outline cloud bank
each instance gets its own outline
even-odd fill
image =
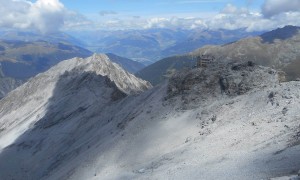
[[[246,7],[237,7],[232,4],[228,4],[218,12],[209,15],[206,18],[188,15],[188,16],[154,17],[146,18],[142,16],[138,18],[128,17],[124,16],[120,13],[112,18],[105,19],[101,19],[101,22],[94,22],[94,29],[106,29],[110,30],[135,29],[162,28],[178,28],[191,29],[195,28],[210,29],[214,30],[221,29],[233,30],[238,29],[244,29],[249,32],[270,30],[287,25],[291,25],[300,26],[299,16],[300,18],[300,0],[265,0],[260,10],[252,10]],[[246,3],[249,7],[253,2],[253,0],[247,0]],[[200,3],[205,1],[196,1]]]
[[[272,16],[287,12],[300,12],[300,0],[266,0],[263,5],[262,8],[262,14],[266,17],[272,17]]]
[[[281,13],[267,18],[260,12],[251,12],[246,9],[234,7],[235,6],[231,5],[226,7],[218,13],[208,18],[194,17],[161,17],[145,18],[141,17],[137,19],[132,17],[133,18],[117,18],[106,20],[101,21],[101,23],[94,23],[94,29],[118,30],[131,29],[138,29],[161,28],[166,28],[177,29],[175,28],[192,29],[197,28],[215,30],[222,29],[233,30],[240,29],[244,29],[249,32],[270,30],[287,25],[291,25],[300,26],[299,16],[300,18],[300,12],[293,12]]]
[[[104,11],[100,11],[99,14],[101,16],[114,15],[119,14],[117,12],[110,10],[102,10]]]
[[[91,23],[82,15],[78,13],[69,10],[65,8],[63,4],[58,0],[38,0],[34,3],[28,0],[0,0],[0,28],[17,29],[25,29],[38,31],[42,33],[49,33],[56,32],[63,28],[71,28],[89,24]]]
[[[96,19],[90,20],[85,16],[76,12],[69,10],[58,0],[38,0],[34,3],[29,0],[0,0],[0,28],[26,29],[39,31],[43,33],[49,33],[61,30],[92,30],[99,29],[112,30],[135,29],[160,28],[183,28],[188,29],[199,28],[216,30],[221,28],[231,30],[244,28],[248,31],[258,31],[269,30],[287,25],[295,25],[300,26],[300,0],[265,0],[260,11],[254,11],[244,7],[237,7],[232,4],[227,4],[222,10],[210,14],[205,18],[198,16],[185,15],[171,16],[170,17],[157,15],[156,17],[144,17],[138,14],[132,14],[128,15],[110,10],[103,11],[99,11]],[[207,0],[197,0],[193,1],[183,1],[191,3],[200,3],[207,2]],[[248,5],[252,4],[254,0],[247,0]],[[220,2],[218,0],[213,2]]]

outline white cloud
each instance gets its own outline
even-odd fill
[[[262,12],[265,17],[272,17],[272,16],[287,12],[300,12],[300,0],[265,0],[265,1],[262,7]]]
[[[89,29],[93,28],[95,24],[90,20],[88,19],[83,15],[73,11],[67,10],[65,10],[64,17],[64,24],[62,28],[62,30],[78,29],[77,30]]]
[[[143,17],[135,18],[123,16],[117,16],[113,18],[103,19],[94,26],[98,29],[109,29],[113,30],[122,29],[137,29],[160,28],[179,28],[190,29],[197,28],[217,30],[218,29],[226,29],[230,30],[241,29],[245,29],[250,32],[255,31],[259,31],[270,30],[287,25],[295,25],[300,26],[300,22],[298,17],[300,17],[300,12],[284,12],[273,16],[268,18],[261,12],[256,11],[252,11],[244,7],[237,7],[231,4],[227,4],[219,13],[212,14],[209,16],[205,16],[201,15],[192,17],[191,14],[183,16],[179,15],[180,16],[169,15],[171,16],[151,17],[147,18]],[[248,4],[251,4],[252,0],[247,0]]]
[[[102,10],[104,11],[100,11],[99,14],[101,16],[114,15],[119,14],[117,12],[110,10]]]
[[[253,4],[254,0],[245,0],[247,7],[237,7],[232,4],[228,4],[219,12],[210,12],[199,14],[200,13],[163,14],[160,16],[152,17],[154,16],[148,17],[138,16],[138,18],[133,18],[133,14],[126,15],[121,13],[114,16],[107,16],[103,17],[97,21],[87,23],[82,25],[87,28],[113,30],[159,28],[179,28],[190,29],[197,28],[218,30],[216,29],[226,29],[230,30],[241,29],[245,29],[248,31],[259,31],[270,30],[287,25],[293,25],[300,26],[299,16],[300,18],[300,0],[265,0],[261,11],[248,9],[252,3]],[[222,0],[183,0],[181,1],[174,1],[178,3],[195,3],[218,2],[226,2]],[[104,12],[104,14],[112,14],[109,12]]]
[[[32,4],[29,11],[27,15],[29,20],[31,20],[31,23],[34,28],[36,28],[42,32],[50,32],[55,31],[62,27],[64,23],[64,16],[65,10],[63,4],[61,3],[57,0],[38,0],[37,2]]]
[[[143,27],[144,28],[179,28],[184,28],[189,29],[195,27],[195,24],[200,24],[200,20],[196,18],[190,17],[181,18],[177,17],[173,17],[169,18],[151,18],[145,21]]]
[[[121,17],[108,20],[103,20],[98,24],[102,24],[96,27],[102,29],[102,28],[115,30],[118,29],[137,29],[160,28],[177,28],[192,29],[194,28],[211,29],[215,30],[220,29],[226,29],[230,30],[241,29],[245,29],[250,32],[255,31],[259,31],[270,30],[287,25],[293,25],[300,26],[299,16],[300,18],[300,12],[288,12],[279,14],[274,16],[270,18],[266,18],[261,12],[250,11],[244,8],[238,8],[231,4],[227,4],[220,12],[208,18],[194,17],[159,17],[145,18],[141,17],[137,19],[135,18],[121,18]]]
[[[175,2],[178,4],[192,4],[207,3],[219,3],[224,1],[222,0],[187,0],[183,1]]]
[[[28,0],[0,0],[0,27],[5,28],[26,29],[37,30],[43,33],[45,33],[57,31],[62,28],[65,24],[65,20],[70,13],[69,12],[59,0],[38,0],[34,3]]]
[[[223,9],[221,12],[221,13],[228,14],[247,14],[248,12],[249,11],[245,8],[238,8],[235,6],[231,4],[227,4]]]
[[[94,28],[99,29],[113,30],[136,29],[163,28],[178,28],[191,29],[198,28],[215,30],[220,29],[234,30],[237,29],[244,29],[249,32],[258,31],[270,30],[287,25],[291,25],[300,26],[299,16],[300,18],[300,12],[292,12],[279,14],[274,16],[270,18],[265,18],[264,15],[259,12],[248,12],[240,11],[240,14],[235,11],[232,13],[220,13],[209,18],[189,17],[161,17],[145,18],[141,17],[137,19],[138,18],[116,18],[102,21],[96,24]]]
[[[186,17],[182,18],[178,17],[169,17],[171,18],[164,17],[160,17],[146,18],[140,17],[136,18],[131,16],[132,17],[124,18],[115,18],[107,20],[102,21],[98,23],[93,27],[97,29],[115,30],[136,29],[140,29],[161,28],[181,28],[188,29],[201,27],[206,29],[206,25],[202,19],[193,17]]]
[[[220,28],[232,30],[243,28],[250,32],[257,31],[261,31],[270,30],[288,25],[300,26],[299,16],[300,18],[300,12],[287,12],[278,14],[271,17],[267,18],[260,12],[253,12],[247,11],[242,8],[238,8],[232,5],[227,5],[221,12],[221,13],[213,17],[205,22],[210,29],[220,29]]]
[[[217,15],[209,19],[204,21],[204,22],[209,29],[220,29],[220,28],[232,30],[243,28],[250,32],[255,31],[259,31],[270,30],[287,25],[291,25],[300,26],[299,16],[300,18],[300,12],[284,12],[277,14],[275,14],[271,17],[267,17],[261,12],[250,11],[245,8],[239,8],[231,4],[227,4],[221,12]],[[266,4],[268,0],[264,3]],[[250,3],[252,1],[247,1]],[[285,1],[281,0],[279,1]]]
[[[34,3],[29,0],[0,0],[0,27],[5,28],[28,29],[33,29],[45,33],[61,30],[79,30],[102,29],[110,30],[129,29],[162,28],[181,28],[190,29],[194,28],[213,29],[227,29],[231,30],[243,28],[249,31],[256,31],[269,30],[286,25],[295,25],[300,26],[299,20],[300,14],[299,8],[300,0],[289,0],[289,3],[285,0],[265,0],[261,12],[255,12],[243,7],[237,7],[231,4],[227,4],[219,13],[199,14],[197,15],[192,13],[175,15],[173,14],[154,17],[145,17],[130,13],[127,14],[117,13],[113,11],[103,11],[99,12],[101,16],[97,14],[92,17],[93,21],[88,19],[83,15],[65,8],[63,4],[58,0],[38,0]],[[206,2],[209,0],[190,0],[179,2],[194,3]],[[249,5],[254,0],[247,0]],[[221,0],[215,0],[216,3]]]

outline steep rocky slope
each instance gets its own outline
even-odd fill
[[[300,27],[286,26],[286,27],[275,30],[254,38],[249,38],[243,39],[234,43],[229,44],[222,46],[207,46],[200,49],[194,52],[193,55],[196,56],[204,54],[209,54],[214,56],[218,59],[226,60],[247,61],[253,61],[259,64],[272,67],[276,69],[284,71],[287,75],[287,80],[294,80],[300,77],[300,70],[299,72],[300,64]]]
[[[119,81],[119,77],[113,73],[123,71],[106,60],[106,56],[92,56],[84,62],[78,59],[62,62],[45,73],[41,74],[0,100],[0,140],[1,144],[0,163],[0,174],[6,179],[247,179],[263,179],[294,174],[300,169],[299,122],[300,114],[298,108],[300,104],[300,82],[281,83],[282,75],[273,69],[259,66],[252,63],[215,63],[206,68],[197,68],[183,71],[174,75],[169,81],[139,95],[125,96],[124,92],[134,92],[147,89],[147,84],[130,75]],[[128,86],[129,90],[124,91],[125,87],[117,84],[122,81],[124,84],[138,81],[139,86]],[[104,72],[108,73],[107,78],[99,75]]]

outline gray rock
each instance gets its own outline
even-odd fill
[[[282,114],[285,115],[287,114],[288,110],[287,106],[286,108],[285,106],[282,110]]]

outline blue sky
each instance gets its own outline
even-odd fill
[[[227,29],[231,30],[244,28],[248,31],[255,31],[270,30],[287,25],[295,25],[300,26],[300,0],[150,0],[51,0],[0,0],[0,28],[33,30],[45,33],[57,31],[66,31],[107,30],[141,29],[154,28],[180,28],[191,29],[195,28],[206,29]]]
[[[222,10],[227,4],[231,4],[239,7],[243,7],[248,8],[254,10],[258,10],[261,6],[263,2],[262,0],[197,0],[134,0],[84,0],[86,1],[78,0],[62,0],[61,2],[69,9],[74,10],[81,13],[86,15],[86,16],[98,14],[100,12],[108,12],[107,15],[111,12],[113,12],[109,15],[121,16],[123,14],[131,14],[137,16],[160,16],[177,15],[179,16],[187,14],[188,15],[193,14],[216,13]]]

